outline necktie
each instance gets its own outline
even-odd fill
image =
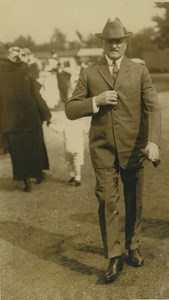
[[[116,61],[113,61],[112,77],[113,81],[113,86],[114,88],[115,84],[118,74],[119,71],[118,68]],[[113,107],[114,110],[118,109],[117,108],[117,105]]]
[[[118,73],[119,69],[118,71],[118,67],[116,61],[114,61],[113,64],[112,76],[114,84],[115,85],[116,80]]]

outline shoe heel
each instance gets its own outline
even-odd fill
[[[119,272],[122,273],[123,271],[123,263],[119,268]]]
[[[24,182],[25,186],[23,190],[25,192],[30,192],[31,190],[31,184],[30,179],[25,179]]]

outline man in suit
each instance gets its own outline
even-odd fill
[[[111,282],[115,280],[123,269],[123,262],[120,238],[119,219],[119,201],[118,180],[120,175],[122,180],[124,191],[125,215],[125,247],[128,253],[128,260],[131,265],[135,267],[142,267],[144,260],[140,252],[140,236],[142,225],[142,219],[143,177],[144,167],[143,162],[146,156],[153,162],[159,159],[159,148],[160,138],[161,116],[158,99],[149,74],[147,68],[143,65],[134,62],[125,56],[125,52],[128,38],[133,33],[127,31],[119,19],[115,17],[115,20],[108,19],[102,33],[97,33],[96,36],[101,39],[104,52],[104,57],[98,64],[90,66],[81,71],[79,80],[71,98],[66,105],[65,111],[68,118],[73,120],[74,119],[88,116],[92,116],[89,140],[91,159],[94,168],[96,179],[96,194],[99,204],[99,216],[102,238],[106,257],[109,258],[109,265],[104,277],[105,282]]]

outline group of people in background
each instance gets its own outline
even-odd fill
[[[39,74],[39,76],[38,81],[39,81],[41,85],[41,89],[40,91],[44,99],[47,103],[50,109],[56,109],[60,102],[65,104],[71,89],[71,73],[67,71],[61,63],[56,53],[53,53],[51,57],[48,59],[46,64]]]
[[[60,98],[64,105],[69,95],[72,91],[71,78],[71,74],[65,71],[58,58],[55,52],[43,68],[39,60],[32,54],[30,50],[26,48],[22,49],[18,47],[10,47],[7,55],[5,59],[0,60],[0,122],[1,144],[3,144],[4,150],[10,154],[12,163],[14,180],[23,180],[24,184],[24,192],[31,192],[31,178],[35,178],[37,183],[41,183],[44,179],[44,170],[49,170],[49,160],[43,134],[43,123],[46,122],[47,126],[52,127],[57,133],[61,130],[64,134],[65,155],[65,159],[70,176],[68,180],[69,184],[77,186],[81,185],[81,169],[84,159],[84,143],[83,138],[85,133],[85,129],[81,120],[72,122],[67,119],[62,125],[62,129],[55,126],[52,122],[52,115],[51,110],[56,108]]]

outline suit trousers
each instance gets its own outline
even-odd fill
[[[119,189],[118,185],[119,181],[119,176],[120,174],[123,185],[124,200],[125,212],[125,248],[131,250],[139,247],[140,234],[142,229],[142,213],[143,191],[143,183],[144,169],[143,167],[128,169],[123,169],[116,164],[114,167],[106,169],[95,169],[96,183],[96,196],[100,205],[98,210],[101,234],[106,258],[110,258],[118,256],[122,254],[122,250],[120,236],[120,227],[119,220],[120,222],[119,201]]]

